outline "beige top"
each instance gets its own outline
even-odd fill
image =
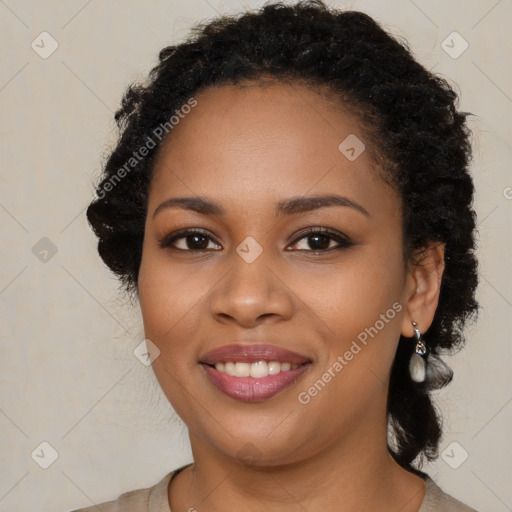
[[[169,473],[159,482],[152,487],[130,491],[121,495],[115,500],[72,511],[73,512],[107,512],[171,512],[168,500],[168,486],[173,476],[186,467],[192,464],[187,464]],[[426,493],[420,508],[417,512],[478,512],[444,492],[431,478],[427,476],[426,481]]]

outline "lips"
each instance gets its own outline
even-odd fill
[[[247,402],[262,401],[270,398],[293,385],[311,367],[311,360],[300,354],[274,345],[264,344],[234,344],[217,348],[203,355],[200,359],[200,363],[210,381],[214,386],[225,394],[234,399]],[[265,366],[277,368],[276,372],[270,372],[266,375],[255,377],[239,372],[238,368],[246,368],[265,361]],[[228,366],[237,368],[236,372],[225,372]]]

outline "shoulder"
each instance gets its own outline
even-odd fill
[[[72,512],[98,512],[99,509],[102,512],[154,512],[152,511],[165,512],[170,511],[167,498],[167,489],[172,476],[183,468],[179,468],[164,476],[158,483],[150,487],[133,490],[124,493],[114,500],[71,511]]]
[[[477,512],[477,511],[443,491],[431,478],[427,476],[426,481],[426,493],[421,506],[418,512]]]
[[[149,512],[149,496],[152,488],[146,488],[144,489],[139,489],[130,491],[122,494],[115,500],[102,503],[88,507],[79,509],[71,512],[97,512],[99,508],[103,512],[119,512],[123,511],[130,512]]]

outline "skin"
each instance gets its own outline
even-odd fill
[[[191,510],[297,511],[385,511],[418,512],[425,493],[425,481],[397,465],[387,451],[386,404],[390,371],[400,335],[413,337],[412,319],[423,334],[430,326],[437,306],[444,263],[444,244],[428,244],[422,262],[404,264],[402,253],[401,198],[382,177],[370,155],[379,153],[364,136],[361,124],[339,101],[302,85],[278,83],[208,88],[195,95],[198,104],[173,130],[159,154],[150,188],[138,292],[146,336],[162,351],[151,366],[169,402],[188,427],[194,462],[170,482],[168,496],[172,512]],[[246,403],[228,397],[211,384],[198,362],[203,353],[235,341],[249,344],[256,341],[274,344],[306,355],[312,362],[311,368],[292,386],[265,401]],[[308,390],[366,328],[373,325],[396,301],[403,307],[307,405],[298,402],[298,393]],[[336,194],[349,198],[367,209],[369,216],[349,206],[331,206],[287,216],[275,216],[274,203],[291,197]],[[207,215],[175,207],[161,209],[153,219],[153,212],[168,198],[205,195],[225,208],[224,215]],[[356,245],[339,248],[335,239],[321,239],[323,253],[313,253],[318,244],[300,232],[309,227],[329,228],[346,235]],[[213,238],[176,240],[173,247],[161,248],[157,241],[181,228],[201,228]],[[366,150],[354,161],[349,161],[337,147],[351,133],[366,143]],[[254,238],[264,251],[254,262],[248,264],[235,250],[248,235]],[[255,454],[253,462],[243,461],[248,442]]]

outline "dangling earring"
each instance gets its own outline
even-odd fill
[[[411,379],[415,382],[420,383],[425,381],[427,373],[427,359],[430,352],[429,348],[423,340],[420,332],[417,328],[417,323],[413,320],[412,322],[414,329],[414,336],[416,344],[414,353],[412,355],[409,364],[409,371]]]
[[[417,383],[425,383],[429,389],[439,389],[447,385],[453,379],[453,372],[441,359],[438,354],[431,350],[423,339],[415,321],[412,321],[414,329],[414,339],[416,343],[414,352],[411,357],[409,364],[409,371],[411,379]]]

